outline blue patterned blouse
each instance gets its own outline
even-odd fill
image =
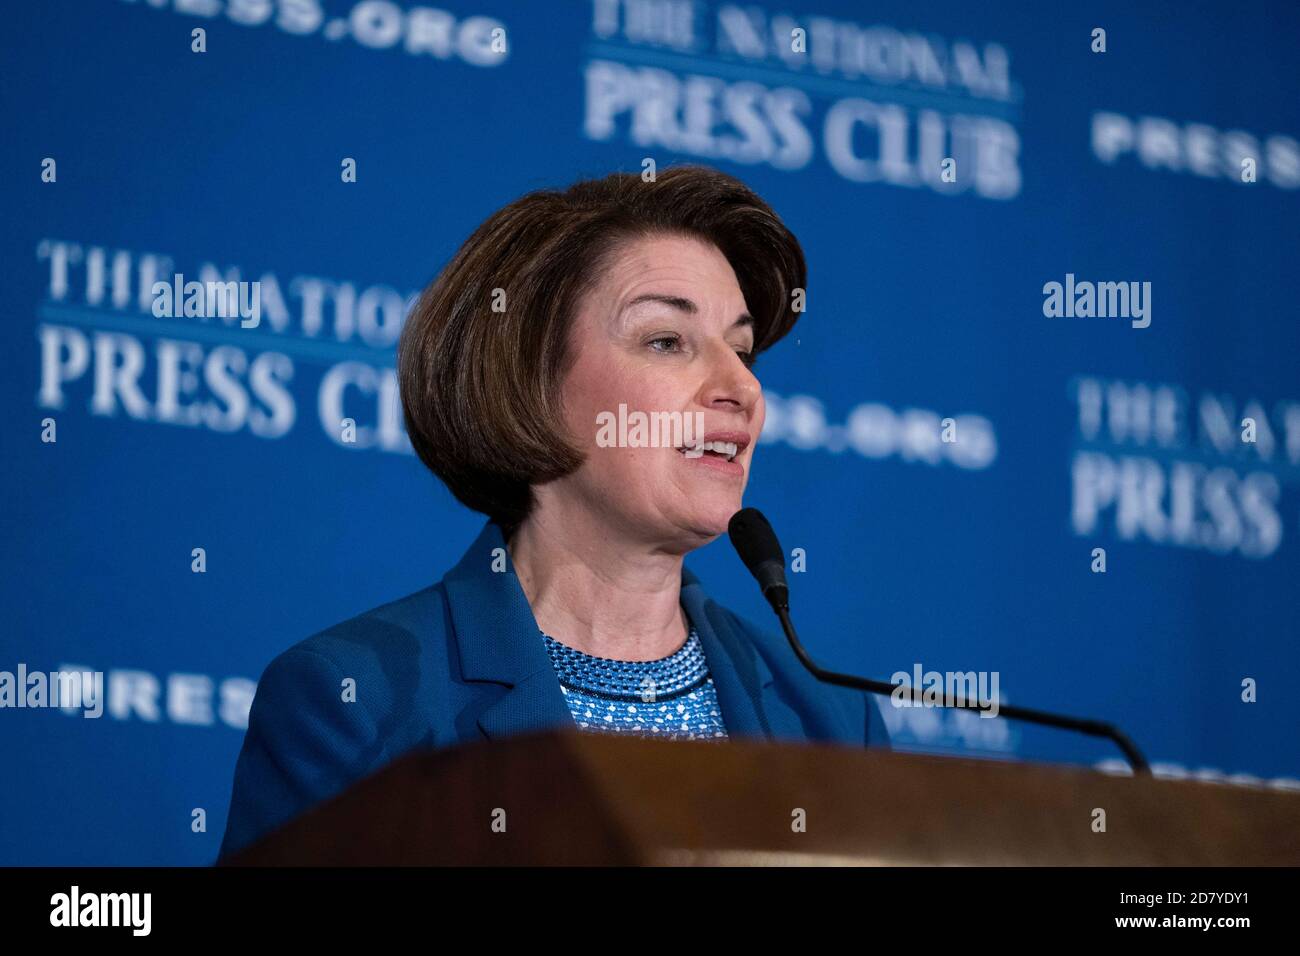
[[[687,641],[673,655],[653,661],[623,661],[592,656],[563,644],[548,635],[541,634],[577,727],[584,731],[622,733],[669,739],[725,738],[727,734],[700,639],[692,625]]]

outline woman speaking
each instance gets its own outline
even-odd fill
[[[806,280],[801,245],[768,205],[737,179],[706,167],[683,165],[648,181],[629,173],[526,195],[490,216],[416,302],[398,345],[398,370],[407,432],[418,455],[462,503],[486,516],[484,528],[456,565],[436,584],[310,637],[274,658],[259,682],[236,771],[222,857],[234,852],[414,748],[438,747],[560,726],[669,739],[751,737],[887,745],[877,706],[862,693],[818,684],[783,641],[712,601],[682,559],[722,534],[741,505],[765,414],[753,361],[792,329]],[[647,441],[643,430],[608,427],[635,415],[697,424],[672,441]]]

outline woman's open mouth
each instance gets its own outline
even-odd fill
[[[735,442],[711,441],[701,443],[694,446],[683,447],[678,450],[688,458],[699,458],[706,455],[722,458],[728,461],[733,461],[738,453],[740,447]]]
[[[704,468],[713,473],[733,478],[743,478],[745,471],[744,465],[736,459],[744,452],[750,441],[749,435],[742,431],[720,431],[706,434],[703,440],[677,448],[679,455],[696,466]]]

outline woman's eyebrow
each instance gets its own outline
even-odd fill
[[[692,300],[684,297],[653,293],[645,293],[634,298],[624,305],[624,311],[637,305],[650,302],[663,304],[687,314],[693,315],[698,313],[698,308]],[[747,313],[742,313],[732,324],[731,328],[746,327],[753,327],[756,321]]]
[[[652,293],[647,293],[638,296],[629,301],[624,308],[629,309],[642,303],[653,302],[663,304],[688,314],[696,314],[699,310],[693,301],[684,297]]]

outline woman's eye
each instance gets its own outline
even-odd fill
[[[666,354],[676,354],[681,352],[683,347],[681,337],[676,335],[666,335],[650,340],[647,344],[654,350]],[[737,350],[736,354],[747,368],[752,368],[756,360],[756,356],[753,351]]]

